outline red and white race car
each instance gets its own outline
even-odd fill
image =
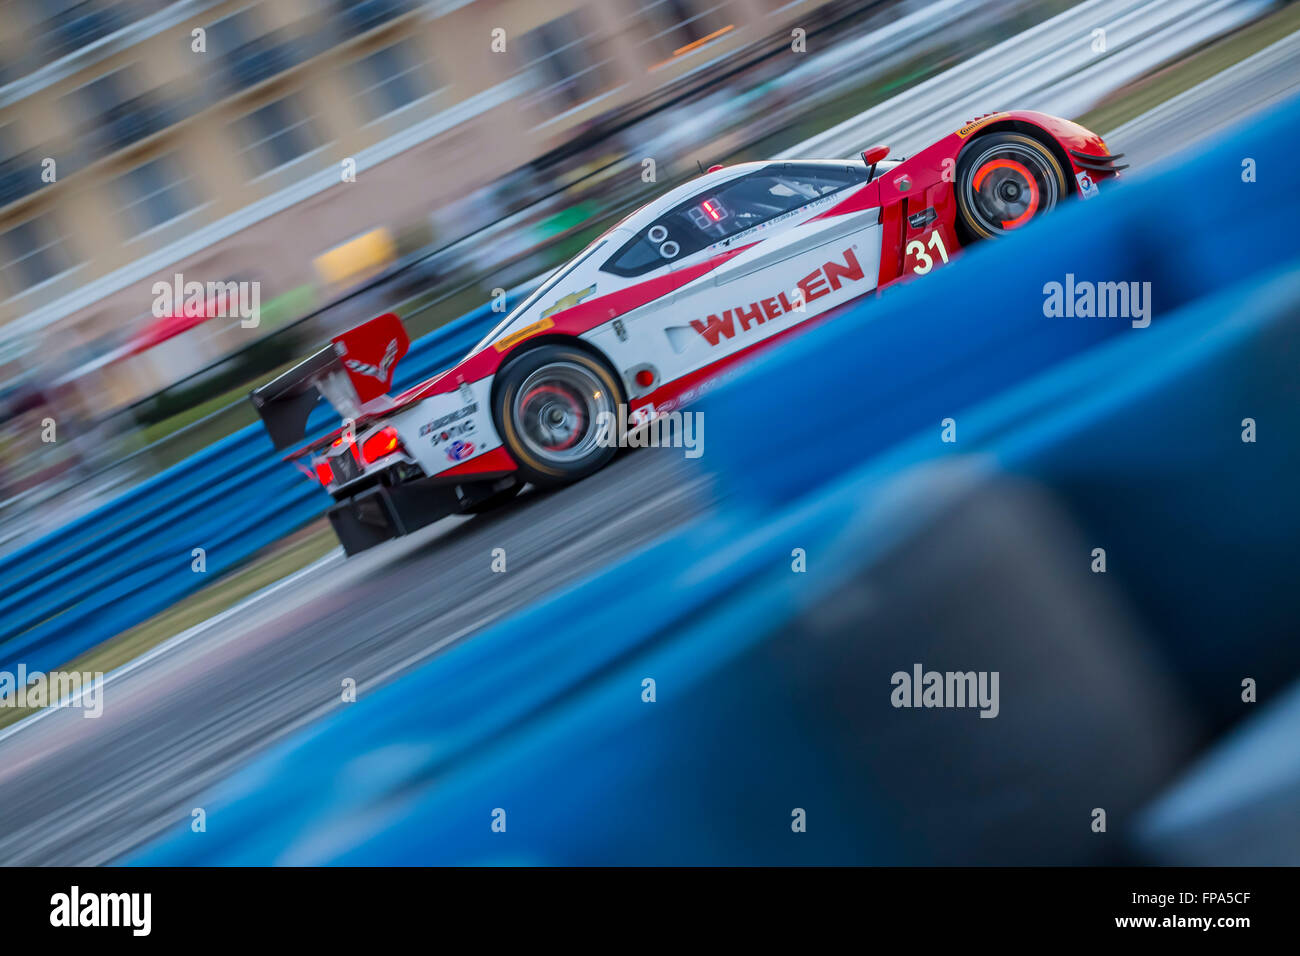
[[[303,440],[308,414],[322,395],[342,416],[346,427],[287,456],[310,459],[310,468],[336,500],[328,515],[349,555],[452,514],[482,511],[507,501],[527,482],[551,487],[581,479],[610,461],[618,445],[602,433],[611,420],[634,430],[690,402],[751,353],[857,297],[943,266],[962,246],[1022,227],[1072,195],[1089,198],[1121,169],[1099,136],[1071,122],[1031,111],[983,115],[906,160],[889,160],[886,147],[867,149],[860,160],[776,161],[720,166],[670,191],[629,216],[552,274],[454,367],[397,396],[388,395],[394,368],[410,344],[400,319],[389,313],[339,336],[325,349],[250,395],[278,449]]]

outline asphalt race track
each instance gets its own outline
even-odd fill
[[[709,493],[704,478],[683,479],[681,449],[650,449],[622,455],[610,468],[571,488],[548,495],[527,492],[497,514],[475,519],[454,518],[344,562],[338,552],[254,600],[185,634],[112,676],[104,690],[104,716],[88,721],[78,709],[47,711],[0,734],[0,864],[101,864],[110,862],[167,828],[187,822],[199,795],[235,766],[295,729],[341,706],[342,680],[354,678],[361,696],[433,654],[635,549],[708,507]],[[1141,168],[1293,92],[1296,71],[1277,67],[1279,49],[1253,58],[1106,137],[1109,145]],[[494,548],[505,549],[507,574],[491,571]],[[1291,55],[1295,36],[1277,45]]]

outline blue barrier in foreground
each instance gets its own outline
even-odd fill
[[[1300,353],[1300,197],[1283,185],[1266,193],[1276,208],[1244,225],[1240,156],[1283,179],[1300,136],[1300,109],[1293,103],[1192,160],[970,254],[930,279],[861,305],[760,360],[704,405],[710,439],[704,459],[725,496],[715,514],[435,658],[412,673],[289,739],[243,769],[207,797],[207,833],[190,833],[188,819],[130,861],[145,864],[705,863],[1018,863],[1122,861],[1157,838],[1128,842],[1138,812],[1175,781],[1189,754],[1238,716],[1238,675],[1258,674],[1276,686],[1300,673],[1293,633],[1300,597],[1282,578],[1300,564],[1299,433],[1294,356]],[[891,674],[914,663],[1003,674],[1001,712],[991,721],[965,710],[912,711],[891,706]],[[1153,325],[1135,330],[1122,320],[1045,318],[1042,286],[1070,271],[1080,278],[1154,282]],[[1088,807],[1108,807],[1117,838],[1103,841],[1088,828]],[[1088,554],[1096,541],[1110,549],[1112,573],[1091,574]],[[955,418],[958,442],[940,441],[940,420]],[[1241,441],[1242,419],[1258,422],[1259,441]],[[791,573],[795,548],[806,553],[807,572]],[[1147,833],[1174,831],[1157,812]],[[656,683],[655,703],[642,700],[647,677]]]
[[[259,423],[244,428],[33,543],[0,558],[0,575],[6,583],[0,601],[0,669],[12,670],[20,660],[32,671],[48,671],[160,612],[275,541],[318,518],[329,504],[328,495],[314,482],[283,461]],[[502,315],[484,306],[415,341],[395,372],[394,389],[402,390],[435,374],[461,358]],[[309,419],[308,436],[314,438],[337,426],[337,416],[322,402]],[[191,571],[193,548],[205,549],[206,574]]]
[[[1300,749],[1294,744],[1300,737],[1300,682],[1294,682],[1283,694],[1271,694],[1260,715],[1233,730],[1145,812],[1138,823],[1136,840],[1147,858],[1166,866],[1207,866],[1229,858],[1236,866],[1293,865],[1300,859],[1300,828],[1294,824],[1300,804]]]

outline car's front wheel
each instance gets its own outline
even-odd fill
[[[1060,163],[1048,148],[1032,137],[1020,133],[1002,132],[982,136],[968,145],[959,160],[955,185],[959,220],[970,238],[981,239],[1001,235],[1023,226],[1053,209],[1068,193],[1067,179]]]
[[[511,363],[500,373],[494,390],[493,415],[504,444],[519,466],[520,478],[543,487],[554,487],[578,480],[603,467],[617,451],[617,409],[622,395],[616,378],[603,361],[580,347],[547,343],[529,351]]]

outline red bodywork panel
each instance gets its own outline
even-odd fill
[[[1106,156],[1108,149],[1100,136],[1075,123],[1035,111],[1011,111],[988,114],[967,124],[881,175],[867,188],[822,215],[828,218],[874,206],[881,206],[881,220],[884,227],[879,283],[881,289],[901,278],[911,278],[915,260],[906,253],[914,240],[920,242],[922,251],[938,265],[945,261],[938,253],[939,242],[948,255],[962,248],[956,229],[957,208],[953,188],[959,154],[976,133],[1027,124],[1045,131],[1059,144],[1069,160],[1067,190],[1075,191],[1074,176],[1083,170],[1070,151]],[[930,208],[938,215],[930,222],[914,228],[907,218]],[[1114,177],[1115,173],[1088,173],[1096,181]]]
[[[391,386],[396,364],[409,351],[410,339],[401,320],[395,313],[386,313],[333,338],[332,342],[362,403],[370,402],[387,394]]]

